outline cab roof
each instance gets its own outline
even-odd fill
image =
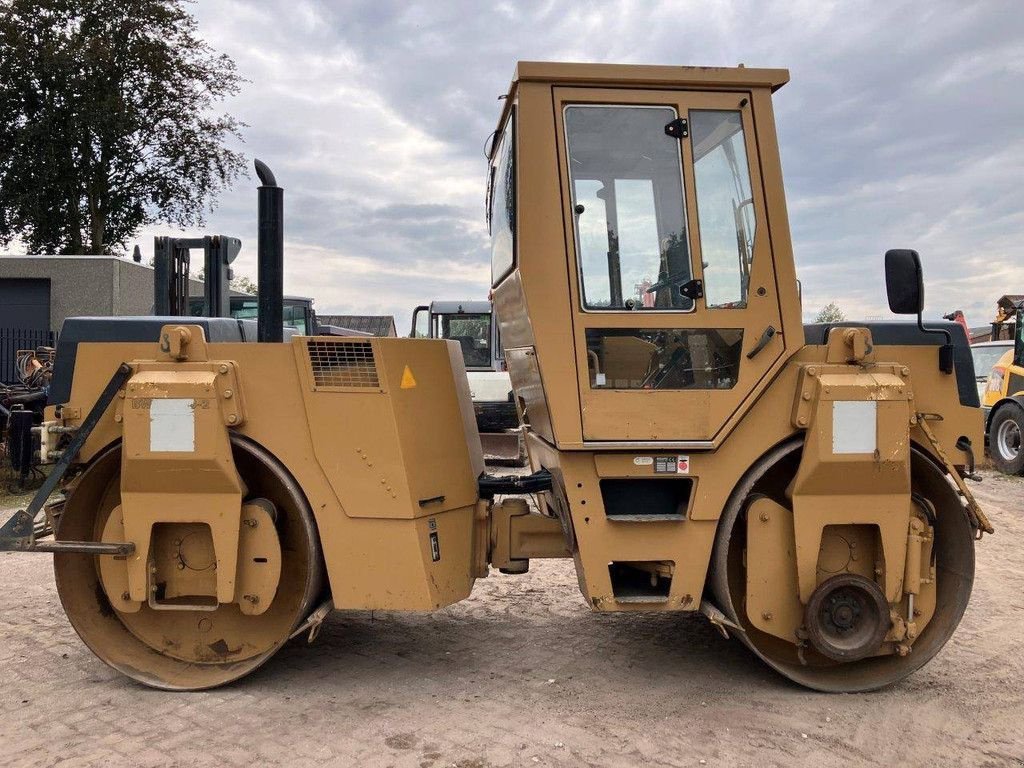
[[[500,113],[497,125],[499,131],[515,99],[518,84],[522,82],[537,82],[568,86],[590,86],[663,88],[730,89],[770,88],[773,93],[789,81],[789,69],[772,68],[676,66],[652,65],[519,61]],[[487,156],[493,151],[495,144],[492,144]]]
[[[716,67],[571,63],[519,61],[512,83],[531,81],[549,82],[553,84],[576,85],[623,85],[654,87],[704,87],[741,88],[768,87],[775,91],[789,81],[789,70],[739,67]]]
[[[491,305],[489,301],[435,301],[431,302],[429,311],[433,314],[489,314],[491,311]]]

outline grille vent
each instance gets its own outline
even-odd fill
[[[376,388],[380,386],[371,343],[363,341],[356,342],[311,340],[307,342],[314,383],[315,387],[361,388]]]

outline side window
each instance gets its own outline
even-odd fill
[[[491,362],[490,345],[490,314],[454,314],[441,316],[442,320],[442,338],[458,341],[462,350],[465,367],[470,368],[489,367]]]
[[[660,328],[601,329],[587,328],[586,336],[590,385],[592,389],[691,389],[695,390],[730,389],[738,382],[743,334],[743,329],[682,329]]]
[[[678,290],[692,278],[687,239],[679,140],[666,135],[665,126],[678,117],[674,107],[600,105],[568,105],[563,109],[577,250],[584,309],[595,310],[691,310],[694,304]]]
[[[491,168],[488,220],[491,238],[491,270],[492,286],[498,283],[512,268],[514,262],[516,218],[515,110],[513,110],[502,134],[499,147],[495,153],[495,160]]]
[[[736,111],[694,111],[690,115],[701,253],[703,264],[705,301],[708,308],[742,308],[747,305],[750,273],[756,225],[741,115]]]

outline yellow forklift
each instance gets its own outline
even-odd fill
[[[259,161],[259,312],[257,342],[245,342],[234,319],[171,317],[149,318],[144,340],[117,318],[69,320],[64,327],[41,438],[52,473],[32,502],[0,528],[0,548],[54,554],[56,588],[72,626],[101,660],[147,686],[175,690],[208,688],[237,679],[262,664],[293,636],[315,632],[330,609],[435,610],[465,598],[490,569],[521,574],[533,558],[572,558],[584,598],[594,611],[701,613],[790,680],[821,691],[863,691],[891,684],[927,663],[952,636],[972,593],[976,539],[993,530],[965,484],[983,438],[973,368],[964,331],[953,324],[924,327],[921,261],[914,250],[892,250],[884,257],[889,307],[917,321],[803,326],[772,109],[772,93],[788,81],[786,70],[522,63],[511,82],[490,150],[488,198],[493,298],[517,405],[524,418],[531,473],[519,478],[485,474],[461,348],[454,340],[282,336],[283,190]]]

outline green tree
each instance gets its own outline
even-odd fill
[[[258,287],[256,282],[246,275],[235,275],[230,281],[230,288],[247,294],[254,295],[258,295]]]
[[[254,296],[258,294],[258,288],[257,284],[253,279],[246,275],[238,274],[233,274],[229,282],[230,289]],[[194,275],[194,279],[205,283],[205,266]]]
[[[31,252],[101,254],[123,246],[141,226],[160,221],[182,226],[200,226],[218,193],[243,172],[243,156],[226,145],[232,139],[239,139],[243,124],[227,114],[213,115],[213,105],[238,91],[242,81],[231,59],[215,52],[197,36],[197,23],[183,8],[182,0],[0,0],[0,185],[0,246],[19,238]]]
[[[831,323],[846,321],[845,315],[835,302],[831,302],[821,308],[814,319],[814,323]]]

